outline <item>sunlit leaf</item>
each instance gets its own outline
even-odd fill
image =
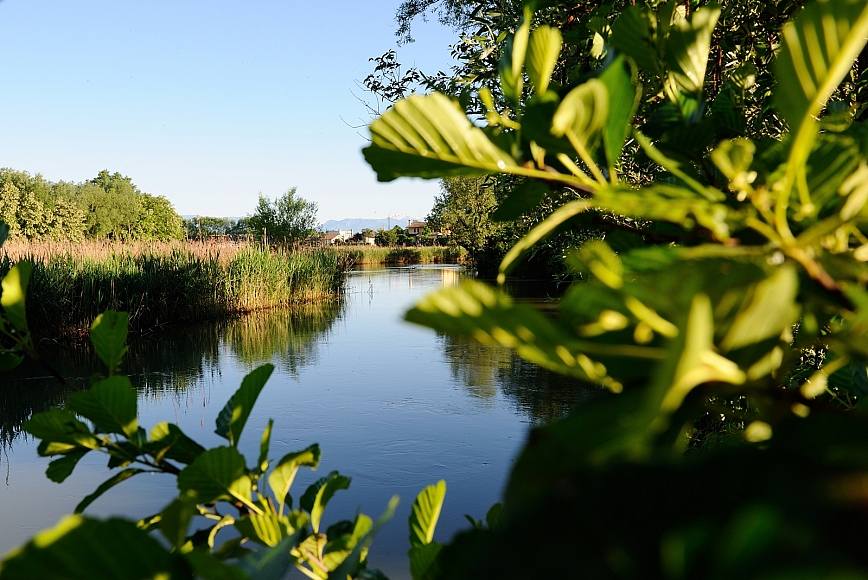
[[[670,79],[684,92],[698,99],[702,94],[712,35],[721,11],[715,4],[695,10],[689,18],[676,21],[671,28],[666,46],[667,67]]]
[[[151,440],[146,445],[146,450],[155,456],[156,460],[169,459],[174,460],[188,465],[204,452],[205,448],[186,436],[180,428],[175,423],[162,422],[154,426],[150,433]]]
[[[382,527],[392,518],[399,501],[398,496],[393,496],[389,502],[386,509],[373,525],[368,533],[362,538],[357,543],[350,554],[344,560],[333,572],[334,578],[342,580],[347,577],[354,577],[362,560]]]
[[[250,478],[247,474],[243,456],[233,447],[218,447],[207,450],[196,458],[192,463],[182,470],[178,477],[178,487],[182,492],[191,491],[196,493],[200,502],[205,503],[224,500],[229,501],[237,500],[250,504],[252,483]]]
[[[236,446],[252,409],[262,389],[274,370],[274,365],[266,364],[252,371],[245,376],[240,387],[229,400],[219,414],[216,421],[217,428],[215,432],[229,441],[231,445]]]
[[[410,537],[411,546],[416,547],[431,543],[445,497],[446,491],[446,483],[443,479],[436,484],[429,485],[419,493],[411,508],[411,514],[409,519]]]
[[[273,423],[273,419],[270,419],[264,430],[261,438],[260,447],[260,452],[257,465],[260,471],[265,472],[268,467],[268,457],[270,444],[270,440]]]
[[[238,567],[247,574],[248,578],[259,580],[280,580],[285,577],[287,570],[294,564],[295,560],[291,554],[292,549],[298,546],[305,535],[300,531],[290,536],[285,538],[274,547],[257,551],[245,557],[238,562]]]
[[[126,342],[128,330],[128,314],[124,312],[107,311],[97,316],[92,325],[90,332],[90,338],[96,353],[106,366],[112,375],[117,369],[127,351]]]
[[[531,33],[527,56],[527,64],[528,76],[537,93],[545,93],[548,88],[550,81],[559,57],[562,43],[562,37],[559,29],[543,25],[536,29]]]
[[[570,91],[563,99],[554,116],[551,129],[552,134],[559,136],[567,136],[582,146],[588,153],[594,150],[606,124],[609,110],[609,95],[605,84],[600,79],[592,79]]]
[[[283,539],[296,531],[290,526],[287,517],[275,514],[252,514],[236,520],[235,527],[245,536],[265,546],[274,547]]]
[[[285,500],[299,467],[305,466],[315,470],[319,463],[321,452],[316,443],[304,450],[287,454],[274,467],[268,477],[268,484],[280,506],[281,513]]]
[[[320,479],[309,487],[300,499],[300,507],[311,514],[311,523],[315,533],[319,532],[320,524],[323,512],[328,503],[337,491],[350,488],[351,478],[342,475],[336,471],[332,471],[326,476]]]
[[[11,268],[2,281],[2,295],[0,295],[0,304],[3,308],[8,321],[18,332],[26,333],[28,329],[25,304],[28,284],[32,271],[32,264],[26,261],[20,261]]]
[[[396,103],[393,107],[370,125],[372,144],[362,150],[365,158],[375,171],[379,181],[390,181],[403,176],[437,178],[452,175],[468,175],[490,173],[517,166],[513,158],[493,144],[481,129],[473,125],[458,104],[441,93],[433,93],[425,96],[413,95]]]
[[[97,428],[104,432],[125,434],[132,439],[138,429],[137,416],[137,395],[128,378],[123,376],[114,376],[98,382],[89,389],[77,392],[70,397],[68,406],[71,410],[92,421]]]
[[[80,446],[90,449],[99,449],[100,445],[86,424],[77,419],[73,413],[65,409],[51,409],[45,412],[36,414],[23,424],[23,430],[44,442],[55,442],[75,446]]]

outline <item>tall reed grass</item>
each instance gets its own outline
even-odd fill
[[[35,264],[28,294],[28,318],[32,328],[43,337],[69,336],[83,332],[97,315],[110,309],[129,312],[131,330],[139,332],[181,322],[197,322],[260,309],[332,298],[341,294],[351,261],[348,256],[329,248],[292,251],[274,250],[252,245],[246,246],[180,242],[172,244],[124,245],[98,244],[10,245],[0,257],[0,276],[16,262],[25,259]]]
[[[365,265],[384,264],[388,265],[403,264],[448,263],[455,263],[462,262],[466,256],[466,252],[461,248],[437,246],[401,247],[351,246],[336,247],[336,251],[348,256],[354,265]]]

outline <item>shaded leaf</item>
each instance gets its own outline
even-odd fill
[[[89,389],[77,392],[70,397],[68,404],[69,409],[92,421],[97,428],[104,432],[126,434],[130,439],[134,438],[138,429],[137,414],[137,395],[128,378],[124,376],[114,376],[98,382]]]
[[[626,61],[623,57],[618,57],[608,65],[598,79],[606,86],[609,99],[609,109],[606,122],[603,131],[603,145],[608,166],[615,167],[630,131],[633,118],[638,108],[641,93]]]
[[[315,470],[319,463],[321,452],[316,443],[304,450],[287,454],[277,463],[268,477],[268,484],[280,506],[281,512],[288,493],[299,467],[305,466]]]
[[[330,500],[336,492],[342,489],[348,489],[351,482],[351,478],[342,475],[336,471],[332,471],[326,476],[322,478],[310,486],[308,488],[300,499],[300,504],[301,508],[309,512],[311,516],[311,523],[315,533],[319,533],[321,519],[324,510]]]
[[[543,182],[535,180],[529,180],[521,183],[513,189],[490,216],[493,221],[507,222],[512,221],[536,207],[542,200],[546,193],[550,191],[547,185]]]
[[[79,460],[91,450],[86,449],[82,449],[70,453],[50,462],[45,475],[52,481],[56,483],[62,483],[73,471]]]
[[[362,560],[382,527],[392,518],[399,501],[398,496],[393,496],[390,500],[385,511],[377,520],[373,525],[370,530],[362,539],[358,541],[352,551],[334,571],[332,577],[342,580],[348,576],[354,577]]]
[[[697,9],[689,18],[676,21],[671,27],[666,46],[666,54],[669,77],[682,91],[697,99],[701,98],[712,35],[721,11],[716,4]]]
[[[513,36],[507,39],[499,65],[499,73],[502,91],[505,97],[515,103],[520,100],[523,88],[523,67],[527,50],[530,30],[530,13],[525,10],[525,15]]]
[[[417,546],[413,546],[408,553],[410,564],[411,577],[415,580],[423,580],[436,577],[436,559],[443,547],[441,544],[434,542]]]
[[[274,547],[257,551],[242,558],[238,563],[238,567],[247,574],[249,578],[256,580],[281,580],[285,575],[287,571],[295,562],[295,558],[291,555],[291,551],[299,545],[304,536],[303,532],[299,531],[283,540]]]
[[[23,429],[35,437],[44,440],[43,442],[55,442],[75,446],[81,446],[90,449],[99,449],[100,445],[86,424],[77,419],[73,413],[65,409],[52,409],[46,412],[37,414],[23,424]]]
[[[178,425],[166,422],[162,422],[154,426],[150,433],[151,440],[145,446],[146,451],[154,456],[157,460],[168,459],[174,460],[189,465],[206,449],[184,434]]]
[[[230,441],[231,445],[236,446],[252,409],[262,389],[274,370],[274,365],[266,364],[254,370],[245,376],[240,387],[229,400],[219,414],[216,420],[216,433]]]
[[[198,515],[197,498],[195,494],[189,493],[181,495],[170,503],[167,507],[163,509],[159,523],[159,528],[160,532],[173,548],[179,548],[185,544],[187,540],[187,531],[193,516]]]
[[[119,519],[100,521],[72,514],[63,518],[54,528],[42,532],[24,546],[8,554],[0,566],[0,580],[43,580],[55,578],[69,580],[137,580],[171,578],[185,578],[180,575],[174,575],[170,554],[144,531],[140,530],[131,522]]]

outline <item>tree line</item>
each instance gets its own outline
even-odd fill
[[[41,174],[31,175],[26,172],[3,167],[0,171],[0,221],[8,224],[10,237],[29,240],[80,241],[87,239],[109,239],[122,241],[141,240],[167,240],[183,238],[182,220],[167,198],[142,192],[129,177],[103,170],[94,178],[81,183],[48,181]]]

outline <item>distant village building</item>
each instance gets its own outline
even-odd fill
[[[347,243],[353,236],[353,230],[328,230],[321,238],[325,244]]]
[[[407,233],[408,235],[417,239],[422,233],[427,224],[423,221],[408,221]]]

